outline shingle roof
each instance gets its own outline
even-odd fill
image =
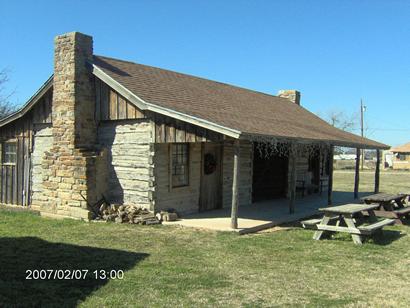
[[[392,153],[393,152],[410,153],[410,141],[409,143],[391,148]]]
[[[387,145],[371,140],[337,129],[304,108],[283,98],[231,85],[158,68],[101,56],[94,56],[94,64],[106,74],[143,100],[156,105],[209,121],[228,128],[240,131],[245,136],[270,136],[278,138],[312,140],[329,142],[339,145],[361,146],[371,148],[389,148]]]

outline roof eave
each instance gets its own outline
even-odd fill
[[[241,139],[249,140],[253,140],[256,138],[271,138],[275,139],[280,142],[294,142],[302,144],[322,143],[331,145],[336,146],[356,148],[367,149],[374,149],[385,150],[390,149],[390,146],[381,144],[379,145],[372,145],[363,143],[349,142],[337,140],[313,139],[305,138],[289,137],[269,135],[249,133],[242,133]]]

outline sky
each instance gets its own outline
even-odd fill
[[[298,89],[302,94],[301,105],[324,118],[332,112],[343,112],[346,116],[355,118],[354,133],[360,133],[359,118],[361,98],[367,107],[364,115],[366,136],[393,146],[410,141],[410,1],[401,0],[377,1],[332,0],[322,1],[249,1],[235,0],[213,1],[124,1],[80,1],[76,0],[42,1],[0,0],[0,69],[7,68],[10,80],[5,86],[5,92],[15,92],[11,98],[12,103],[20,105],[25,103],[53,72],[53,38],[57,35],[78,30],[94,37],[94,53],[177,71],[232,84],[275,95],[281,89]]]

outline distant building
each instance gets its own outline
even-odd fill
[[[355,160],[356,158],[356,154],[336,154],[338,155],[334,155],[334,160]]]
[[[393,158],[392,165],[393,169],[410,169],[410,143],[406,143],[406,144],[392,148],[390,152],[393,152]]]
[[[385,168],[392,168],[393,165],[394,153],[389,150],[384,150],[382,156],[382,166]]]

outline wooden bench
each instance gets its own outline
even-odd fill
[[[367,196],[361,199],[364,203],[368,204],[375,203],[381,206],[373,212],[379,217],[390,218],[395,219],[395,224],[403,224],[402,219],[404,217],[410,220],[410,207],[404,205],[407,204],[406,198],[407,199],[409,195],[407,193],[391,194],[382,193],[378,193],[378,194]]]
[[[318,209],[324,213],[324,216],[316,226],[317,229],[312,239],[319,240],[325,235],[330,235],[334,232],[342,232],[350,234],[355,244],[362,244],[364,236],[370,235],[380,230],[386,225],[390,225],[394,223],[394,219],[384,219],[376,222],[377,217],[375,215],[374,210],[379,208],[380,204],[345,204],[345,205],[323,208]],[[361,216],[366,213],[369,215],[370,225],[361,225]],[[335,225],[329,224],[337,214],[338,221]]]
[[[393,225],[395,223],[394,219],[384,219],[377,222],[373,223],[369,225],[364,226],[360,226],[356,229],[360,230],[360,233],[363,235],[370,235],[381,229],[385,226],[389,225]]]
[[[316,219],[312,219],[301,221],[303,228],[308,229],[312,229],[316,230],[317,229],[317,225],[322,221],[322,218],[318,218]],[[330,221],[333,221],[338,220],[339,216],[335,216],[330,218]]]
[[[405,216],[408,218],[409,218],[410,210],[410,206],[406,206],[408,207],[401,208],[397,210],[394,210],[394,214],[395,213],[400,217]]]
[[[394,224],[394,219],[384,219],[377,222],[373,223],[369,225],[356,227],[357,228],[351,227],[342,227],[329,225],[319,224],[316,225],[317,229],[320,230],[324,231],[343,232],[352,234],[363,235],[370,235],[380,230],[385,226]]]
[[[375,211],[375,215],[379,217],[390,218],[395,220],[395,224],[402,225],[403,223],[402,218],[410,219],[410,206],[406,206],[406,207],[399,208],[392,211],[387,211],[383,209]]]

